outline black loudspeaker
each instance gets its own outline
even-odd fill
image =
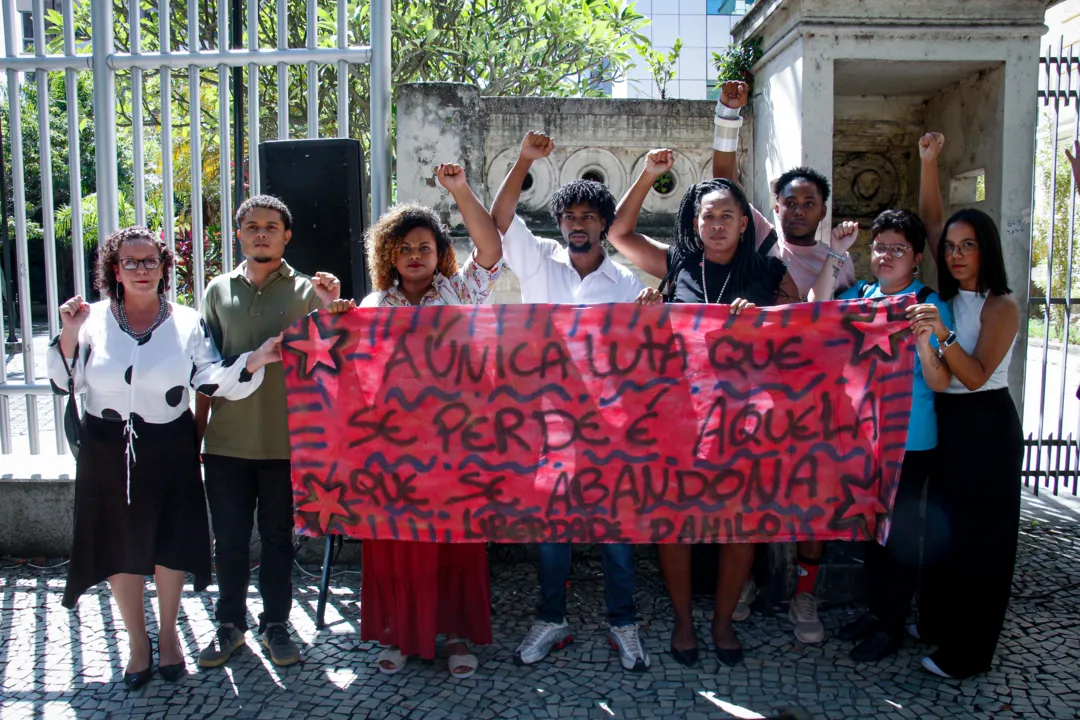
[[[333,273],[342,283],[341,297],[361,300],[368,292],[369,283],[363,238],[366,227],[366,194],[364,190],[364,157],[359,141],[352,139],[311,139],[265,142],[260,144],[259,155],[262,192],[281,198],[289,208],[293,217],[292,238],[285,252],[285,260],[298,271],[308,275],[321,271]]]

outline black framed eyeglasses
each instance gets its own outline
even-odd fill
[[[161,257],[158,256],[154,257],[149,257],[141,259],[129,258],[123,258],[118,261],[122,268],[129,271],[134,271],[138,269],[140,265],[147,270],[150,271],[158,269],[162,263]]]

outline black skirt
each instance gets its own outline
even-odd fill
[[[189,411],[167,424],[150,424],[137,419],[133,422],[135,459],[130,472],[130,505],[127,500],[128,484],[124,422],[104,420],[90,415],[83,416],[82,446],[76,463],[76,487],[73,547],[62,605],[72,609],[83,592],[114,574],[154,575],[156,566],[193,573],[195,591],[204,590],[211,580],[210,534],[193,417]]]
[[[1008,606],[1018,541],[1023,453],[1023,438],[1020,420],[1007,388],[963,394],[937,394],[935,404],[939,426],[938,465],[928,485],[924,570],[920,604],[920,635],[940,647],[931,658],[946,672],[958,679],[989,671]]]

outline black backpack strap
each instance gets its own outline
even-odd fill
[[[928,301],[930,296],[934,293],[933,289],[929,287],[924,285],[917,293],[917,300],[919,304],[924,304]]]
[[[758,249],[758,253],[763,257],[767,257],[769,253],[778,242],[778,235],[774,228],[769,233]]]

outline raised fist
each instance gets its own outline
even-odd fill
[[[434,173],[439,183],[450,192],[454,192],[467,187],[467,181],[464,168],[458,164],[449,163],[439,165],[434,168]]]
[[[554,141],[547,134],[537,131],[529,131],[523,141],[521,147],[520,154],[520,158],[533,161],[548,157],[555,147]]]
[[[927,161],[936,161],[940,154],[945,142],[945,137],[942,133],[930,132],[923,135],[919,141],[919,153],[922,160]]]
[[[326,272],[317,272],[311,280],[314,292],[324,306],[339,298],[341,290],[341,283],[333,274]]]
[[[731,109],[737,109],[741,108],[747,104],[749,96],[749,89],[748,84],[742,81],[733,80],[724,82],[721,87],[720,102],[725,106]]]
[[[672,150],[668,149],[656,149],[649,152],[646,157],[646,162],[644,172],[651,175],[660,176],[672,169],[674,162],[674,154]]]
[[[59,312],[62,323],[62,329],[73,333],[78,331],[88,318],[90,311],[90,306],[82,297],[77,295],[70,299],[59,307]]]
[[[830,245],[831,249],[838,253],[843,253],[847,252],[859,237],[859,226],[857,222],[851,221],[845,221],[836,226],[832,231]]]

